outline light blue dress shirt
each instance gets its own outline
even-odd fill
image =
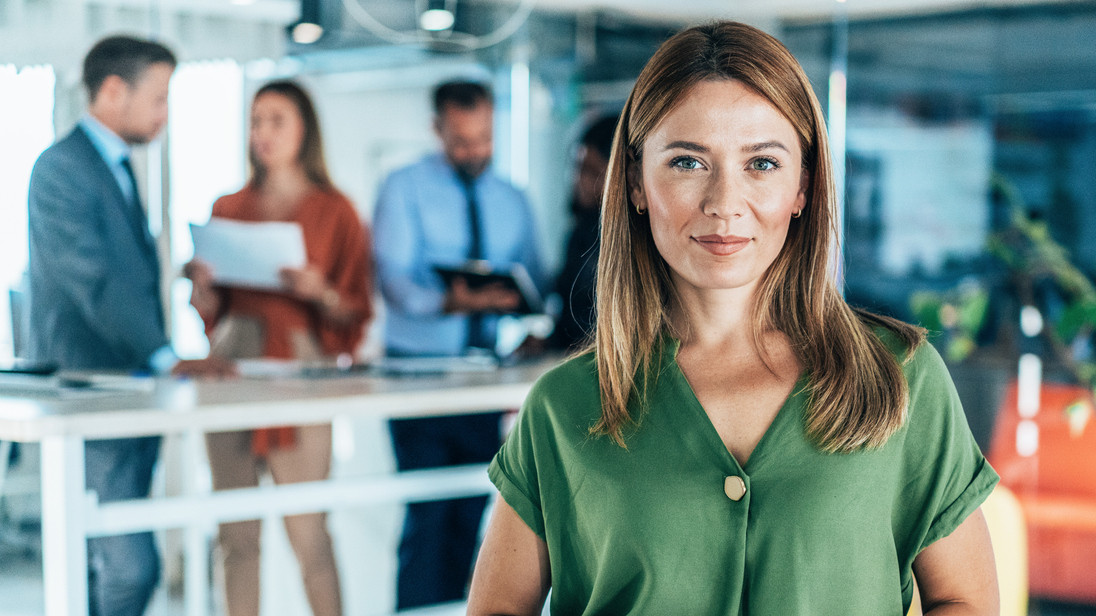
[[[133,190],[128,174],[122,164],[123,160],[130,158],[131,154],[131,147],[121,138],[90,114],[85,114],[78,123],[88,136],[94,146],[107,164],[115,178],[126,200],[132,202],[134,197]]]
[[[439,152],[392,173],[382,185],[375,208],[373,223],[374,250],[379,284],[386,306],[386,346],[391,353],[423,355],[460,355],[467,345],[468,316],[459,314],[443,314],[442,309],[446,288],[433,266],[461,264],[467,259],[471,242],[467,200],[464,188],[456,172]],[[501,267],[519,263],[525,267],[540,291],[545,291],[546,281],[537,245],[534,215],[524,195],[517,189],[488,170],[475,180],[474,188],[479,209],[484,257],[493,265]],[[488,315],[484,320],[487,333],[494,338],[498,317]]]
[[[108,166],[116,180],[126,200],[132,202],[134,198],[134,188],[122,161],[131,157],[132,149],[125,141],[90,114],[85,114],[79,121],[80,126],[88,136],[92,144]],[[148,364],[155,374],[168,374],[180,360],[170,346],[163,346],[156,350],[149,359]]]

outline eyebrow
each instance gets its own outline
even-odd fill
[[[773,140],[744,145],[741,150],[746,153],[753,153],[775,148],[790,152],[788,148],[783,143]],[[690,141],[680,140],[668,143],[664,148],[664,151],[675,149],[682,149],[704,153],[710,152],[710,148],[699,143]]]
[[[709,148],[701,144],[695,142],[680,140],[668,143],[664,148],[664,151],[675,149],[683,149],[705,153],[710,152]]]
[[[761,142],[744,146],[742,149],[743,152],[752,153],[774,148],[783,150],[786,152],[790,152],[784,144],[778,141],[772,140],[769,141]]]

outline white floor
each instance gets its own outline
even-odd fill
[[[402,522],[402,507],[397,504],[360,509],[337,511],[329,515],[329,526],[335,544],[343,595],[344,611],[347,616],[369,616],[392,613],[394,606],[396,549]],[[12,517],[33,520],[37,512],[36,496],[32,494],[9,494],[0,505],[8,515],[7,541],[0,532],[0,616],[39,616],[43,611],[41,563],[36,550],[14,545],[26,540],[35,541],[33,528],[12,535]],[[301,615],[309,613],[295,560],[280,523],[264,525],[262,579],[263,616]],[[337,424],[334,428],[334,457],[332,475],[342,477],[391,472],[394,467],[385,422],[379,420]],[[158,535],[164,560],[164,579],[147,614],[151,616],[181,616],[185,613],[181,601],[181,538],[176,531],[168,531]],[[172,469],[173,450],[179,443],[165,442],[156,489],[171,492],[178,469]],[[16,477],[36,473],[36,449],[28,447],[20,464],[13,472]],[[419,613],[434,615],[463,614],[462,606],[454,605]],[[214,589],[209,614],[222,614],[218,590]]]

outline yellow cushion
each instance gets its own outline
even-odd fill
[[[982,505],[982,510],[985,517],[993,544],[1001,599],[1001,616],[1026,616],[1028,612],[1028,546],[1026,525],[1022,508],[1016,496],[1004,485],[999,484]]]
[[[1026,616],[1028,612],[1028,546],[1025,519],[1019,502],[1013,493],[1002,484],[998,484],[981,507],[989,530],[994,552],[1001,603],[1000,616]],[[921,615],[920,602],[915,586],[915,595],[908,616]]]

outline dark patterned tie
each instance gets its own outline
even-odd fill
[[[121,164],[129,179],[130,185],[130,205],[131,211],[129,217],[136,233],[141,240],[152,265],[153,288],[157,294],[157,299],[159,326],[163,329],[164,321],[163,306],[159,299],[160,277],[159,262],[155,244],[148,227],[147,215],[144,210],[137,187],[135,174],[128,155],[121,160]]]
[[[483,247],[482,232],[479,209],[475,191],[475,179],[461,174],[461,180],[465,191],[467,202],[470,239],[467,257],[471,260],[479,260],[485,258]],[[471,348],[492,349],[493,347],[484,330],[484,319],[482,314],[473,313],[468,316],[468,329],[467,346]]]
[[[121,165],[126,173],[130,183],[130,195],[129,199],[132,206],[139,210],[143,215],[143,208],[141,204],[135,174],[128,156],[121,159]]]
[[[150,234],[146,212],[144,210],[138,190],[135,174],[131,165],[129,156],[123,158],[120,162],[129,179],[130,191],[129,205],[131,209],[129,217],[134,230],[143,241],[146,249],[155,255],[155,241]]]

